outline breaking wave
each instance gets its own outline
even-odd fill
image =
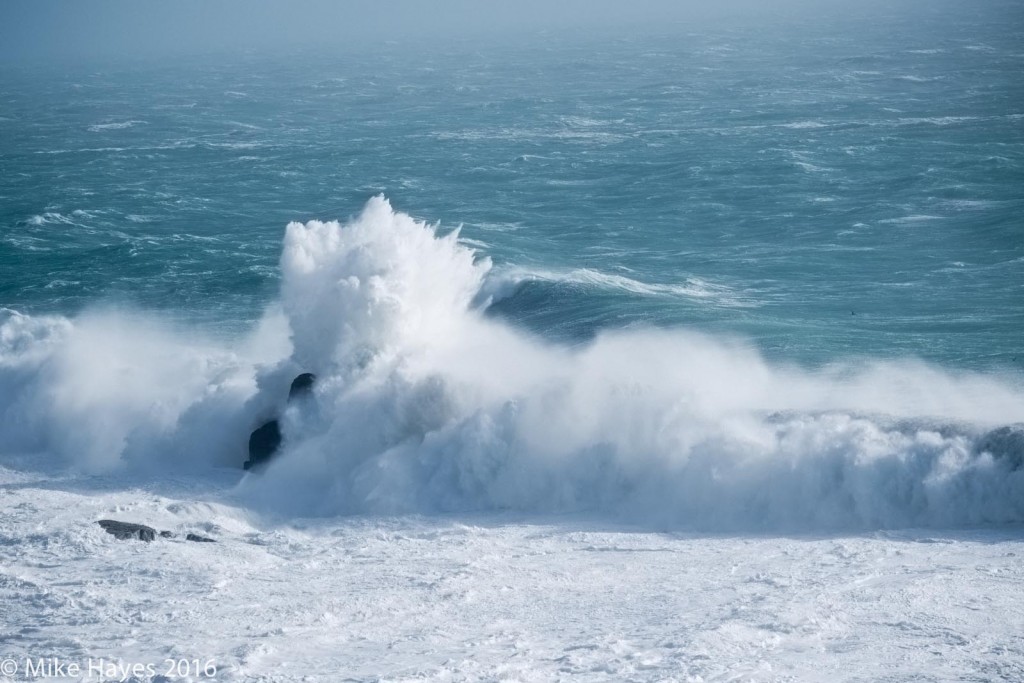
[[[496,511],[587,514],[658,527],[714,530],[853,529],[1024,522],[1024,394],[1019,377],[950,372],[911,360],[836,365],[816,371],[770,363],[746,343],[684,330],[604,332],[586,346],[569,348],[545,342],[484,314],[494,287],[491,263],[457,238],[394,210],[378,196],[353,221],[290,223],[283,242],[281,298],[248,336],[228,345],[145,314],[99,309],[68,319],[0,311],[0,433],[5,461],[99,472],[122,468],[159,472],[241,466],[250,430],[277,413],[282,415],[283,450],[263,473],[243,475],[234,496],[251,507],[298,515],[433,513]],[[289,382],[301,371],[318,375],[313,398],[285,406]]]
[[[533,283],[542,283],[551,285],[621,293],[646,297],[663,297],[703,301],[715,306],[732,307],[751,307],[755,305],[750,299],[724,285],[713,283],[697,277],[689,277],[679,283],[648,283],[624,275],[607,273],[591,268],[583,268],[561,271],[537,269],[509,268],[498,272],[490,272],[479,293],[478,298],[496,302],[511,298],[526,285]]]

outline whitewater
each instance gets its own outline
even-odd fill
[[[551,681],[1024,681],[1024,80],[1024,18],[1014,2],[907,3],[765,8],[671,23],[494,35],[348,41],[154,59],[91,55],[76,62],[0,60],[0,681]],[[276,419],[282,441],[265,466],[246,470],[252,434]],[[154,540],[118,539],[96,523],[105,519],[151,526]],[[314,374],[310,392],[290,397],[294,379]]]
[[[836,364],[814,371],[770,363],[747,343],[683,330],[612,331],[578,347],[545,342],[486,314],[507,278],[451,231],[415,220],[377,196],[350,222],[290,223],[284,236],[281,295],[249,335],[226,347],[140,313],[99,309],[73,318],[28,316],[7,310],[0,330],[4,459],[5,645],[15,662],[41,656],[172,667],[187,680],[335,680],[339,672],[354,680],[876,680],[917,676],[1015,678],[1022,672],[1019,527],[1024,520],[1024,390],[998,375],[947,371],[916,361]],[[217,550],[172,540],[132,547],[103,533],[95,518],[132,518],[178,534],[197,530],[217,538]],[[265,472],[241,473],[247,435],[261,419],[281,413],[284,447]],[[297,373],[312,371],[318,378],[312,399],[286,405],[287,386]],[[199,656],[207,674],[180,665]]]
[[[770,363],[741,339],[718,338],[686,330],[610,331],[579,347],[545,342],[486,314],[503,285],[488,259],[460,242],[458,229],[446,233],[397,211],[378,195],[350,222],[291,223],[283,240],[281,296],[249,336],[230,346],[207,342],[142,315],[101,309],[72,318],[38,318],[7,311],[2,325],[3,439],[9,451],[47,455],[59,464],[90,475],[117,470],[186,473],[242,465],[249,432],[262,420],[283,412],[284,450],[265,474],[240,481],[235,496],[257,508],[302,515],[492,512],[585,513],[665,528],[721,531],[863,529],[1024,522],[1024,427],[1024,393],[1018,380],[980,373],[949,372],[914,361],[836,363],[814,371]],[[318,376],[314,399],[286,407],[287,385],[302,371]]]

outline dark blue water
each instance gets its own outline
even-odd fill
[[[1024,366],[1024,20],[1014,4],[984,3],[922,14],[894,9],[882,17],[855,16],[690,30],[684,26],[592,36],[536,35],[493,44],[465,41],[414,50],[398,45],[286,56],[246,55],[51,65],[4,64],[0,77],[0,306],[31,314],[75,314],[102,303],[153,310],[227,333],[246,328],[276,296],[282,231],[290,220],[347,218],[380,192],[398,209],[454,230],[495,263],[504,296],[488,311],[556,341],[581,342],[603,329],[633,326],[679,327],[741,335],[772,356],[812,364],[846,356],[920,357],[954,367],[999,368]]]

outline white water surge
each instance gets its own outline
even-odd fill
[[[31,317],[7,311],[0,325],[0,438],[7,460],[29,468],[54,465],[84,471],[192,472],[242,464],[249,431],[282,408],[290,379],[306,370],[319,376],[313,399],[289,407],[283,415],[284,448],[264,474],[245,476],[232,495],[248,507],[289,515],[472,512],[578,513],[662,528],[724,530],[879,528],[1024,522],[1024,479],[1017,426],[991,436],[994,429],[1024,421],[1022,378],[950,371],[911,360],[841,363],[817,371],[770,364],[742,340],[715,338],[684,330],[633,330],[603,334],[587,346],[570,348],[545,343],[485,314],[490,262],[449,234],[395,211],[378,196],[351,222],[289,224],[284,241],[281,297],[249,337],[226,345],[144,314],[93,309],[74,319]]]

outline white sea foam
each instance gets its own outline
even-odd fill
[[[886,224],[913,224],[938,220],[942,220],[945,217],[925,214],[915,214],[900,217],[880,220],[879,223]]]
[[[809,120],[803,120],[805,121],[800,121],[778,124],[779,127],[794,129],[819,129],[828,127],[828,124],[819,121]]]
[[[139,124],[147,123],[145,121],[133,120],[127,120],[129,121],[108,122],[106,123],[90,125],[87,129],[91,132],[101,132],[111,130],[117,130],[129,128]]]
[[[94,218],[99,215],[107,212],[100,210],[95,210],[89,211],[77,209],[67,214],[54,211],[49,211],[31,216],[25,223],[35,226],[41,226],[49,224],[59,224],[74,225],[78,220]]]
[[[40,226],[50,224],[69,224],[73,223],[72,217],[57,212],[44,212],[46,213],[33,215],[26,221],[29,225]]]
[[[939,126],[946,126],[978,120],[982,117],[966,116],[944,116],[942,117],[905,117],[898,120],[898,125],[912,125],[927,124]]]
[[[288,407],[283,414],[284,450],[262,475],[246,475],[235,495],[253,507],[297,514],[448,512],[515,510],[533,513],[586,513],[660,526],[718,529],[852,528],[1024,522],[1024,474],[1012,438],[999,448],[985,446],[985,430],[1024,420],[1024,389],[1019,378],[951,372],[910,361],[839,364],[815,371],[769,363],[745,343],[683,331],[624,331],[605,334],[581,349],[545,344],[481,313],[479,299],[492,266],[457,238],[397,212],[378,196],[352,222],[289,224],[283,250],[281,299],[251,336],[228,347],[143,315],[97,310],[70,320],[5,313],[0,320],[0,435],[6,453],[38,452],[87,472],[119,467],[200,469],[241,463],[249,430],[281,408],[291,378],[303,370],[318,374],[315,399]]]

